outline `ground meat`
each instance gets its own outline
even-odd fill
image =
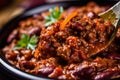
[[[92,52],[96,51],[94,50],[99,50],[99,47],[109,41],[109,37],[114,29],[114,27],[109,20],[105,21],[97,15],[101,12],[106,10],[106,7],[97,5],[96,3],[92,2],[90,4],[89,2],[86,6],[76,7],[71,7],[65,10],[62,14],[60,21],[54,23],[46,27],[45,26],[45,20],[43,16],[48,12],[44,12],[40,14],[35,15],[32,17],[26,19],[19,22],[19,27],[12,32],[9,36],[7,40],[8,44],[2,50],[3,54],[8,61],[15,66],[20,69],[26,72],[39,76],[45,76],[43,77],[65,80],[104,80],[114,78],[120,76],[120,29],[119,27],[115,40],[111,43],[112,44],[103,51],[96,55],[91,57],[91,55],[95,55]],[[22,34],[26,34],[29,36],[37,35],[39,38],[36,48],[33,50],[24,48],[16,50],[14,50],[14,47],[19,39],[20,39]],[[61,25],[61,24],[66,18],[66,17],[74,11],[77,11],[77,15],[74,17],[65,25],[63,30],[60,29]]]

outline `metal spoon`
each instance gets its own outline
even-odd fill
[[[117,3],[109,9],[108,10],[104,12],[99,14],[99,16],[105,20],[108,20],[109,19],[114,26],[115,26],[115,28],[111,36],[110,37],[109,41],[107,43],[98,45],[92,50],[89,52],[87,56],[91,57],[97,55],[97,53],[101,52],[102,51],[108,47],[114,39],[116,35],[118,28],[120,25],[120,1]]]

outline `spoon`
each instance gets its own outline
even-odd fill
[[[111,22],[115,27],[115,28],[109,39],[109,41],[104,44],[97,45],[94,49],[89,52],[87,56],[91,57],[96,55],[100,52],[104,50],[111,44],[115,37],[119,26],[120,26],[120,1],[117,3],[109,9],[108,10],[104,12],[99,14],[99,16],[105,20],[108,20],[108,18]]]

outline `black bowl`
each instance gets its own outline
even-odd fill
[[[0,49],[6,45],[6,41],[8,36],[13,30],[14,29],[17,27],[19,21],[23,20],[24,19],[33,15],[34,14],[36,14],[47,10],[52,7],[59,6],[63,6],[65,8],[72,6],[79,6],[84,5],[90,1],[88,0],[81,0],[79,1],[69,1],[56,3],[48,4],[43,6],[39,6],[35,8],[25,12],[11,20],[3,26],[1,30],[0,31]],[[32,75],[28,73],[22,71],[18,69],[9,63],[0,52],[0,68],[1,72],[2,72],[7,75],[13,77],[18,80],[18,79],[27,80],[36,80],[40,79],[39,80],[47,79],[49,78],[40,77]],[[116,2],[120,0],[97,0],[99,1],[95,0],[94,1],[100,5],[112,5],[116,3]]]

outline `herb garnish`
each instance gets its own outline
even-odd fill
[[[38,37],[34,35],[32,36],[31,37],[26,35],[27,34],[22,34],[22,36],[20,40],[19,40],[14,48],[14,49],[18,49],[23,48],[34,50],[37,45],[38,39]]]
[[[51,8],[49,9],[50,15],[46,16],[45,17],[46,21],[45,26],[48,26],[53,23],[59,20],[60,17],[63,11],[63,7],[58,7],[60,8],[56,7],[55,8]]]

